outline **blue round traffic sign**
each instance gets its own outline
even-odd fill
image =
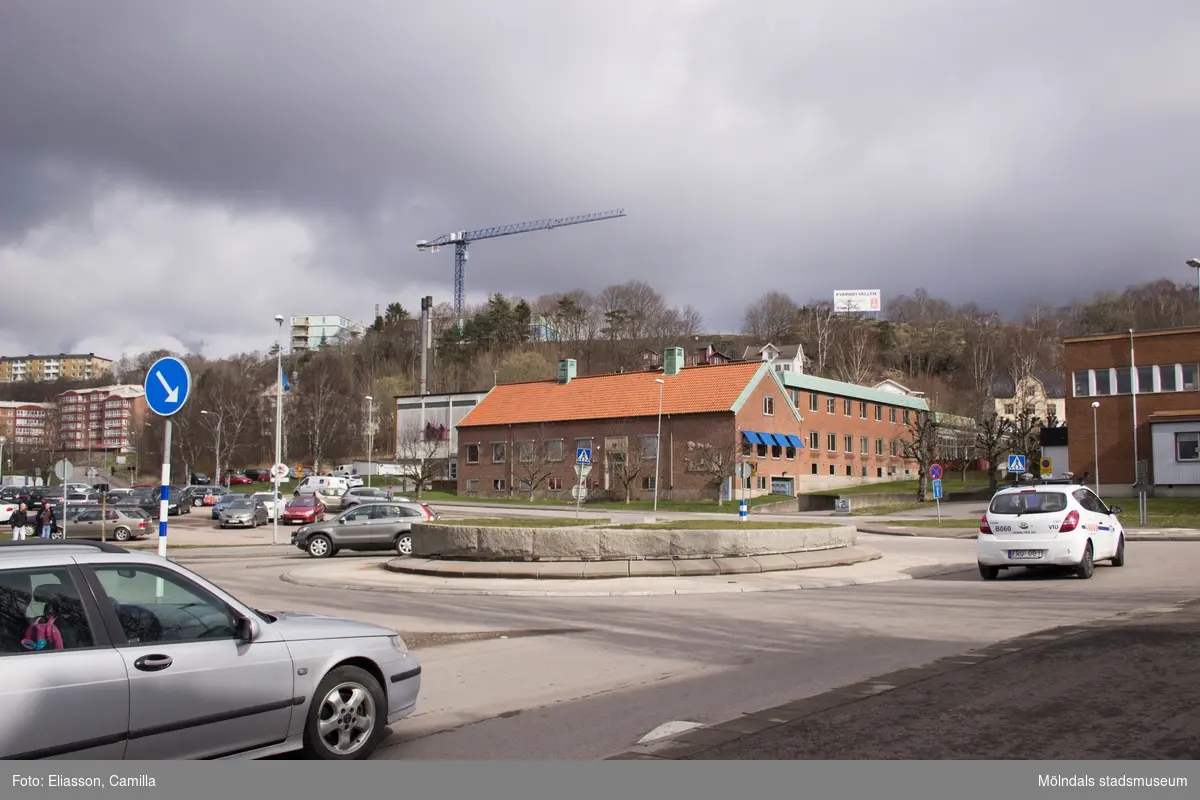
[[[929,473],[931,478],[935,480],[941,479],[943,475],[942,467],[938,464],[933,464],[930,468]]]
[[[189,395],[192,384],[190,372],[186,364],[180,359],[173,357],[163,357],[156,361],[147,372],[144,387],[147,406],[156,414],[164,417],[174,415],[183,407]]]

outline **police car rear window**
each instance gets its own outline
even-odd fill
[[[1034,492],[1017,492],[999,495],[993,498],[989,509],[990,513],[1012,515],[1046,513],[1057,513],[1065,511],[1067,507],[1067,495],[1061,492],[1032,491]]]

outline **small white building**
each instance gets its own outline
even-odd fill
[[[293,352],[316,349],[322,345],[344,343],[362,336],[365,330],[363,326],[339,315],[300,315],[291,317],[290,326],[290,347]]]
[[[446,460],[446,467],[442,476],[442,480],[457,480],[459,472],[459,445],[456,425],[487,395],[486,391],[396,397],[395,434],[395,462],[403,464],[433,459]]]
[[[764,361],[770,363],[776,372],[789,372],[797,374],[804,374],[811,361],[805,357],[802,345],[798,344],[776,346],[770,342],[764,345],[746,347],[740,360],[747,361]]]

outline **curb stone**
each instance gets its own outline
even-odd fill
[[[947,657],[919,666],[899,670],[778,706],[650,742],[610,757],[605,760],[665,760],[686,759],[711,749],[759,732],[864,700],[874,696],[1022,651],[1046,645],[1074,635],[1118,624],[1139,621],[1193,608],[1200,610],[1200,597],[1164,606],[1144,607],[1084,622],[1037,631]]]
[[[934,565],[915,567],[909,571],[851,579],[821,578],[784,586],[747,586],[734,590],[723,588],[718,591],[701,588],[614,591],[592,590],[573,591],[549,589],[490,589],[459,587],[404,587],[359,583],[333,582],[301,578],[286,572],[279,575],[281,581],[298,586],[339,590],[399,594],[420,594],[469,596],[586,598],[591,597],[642,597],[684,595],[781,592],[853,587],[920,579],[976,569],[973,564]]]

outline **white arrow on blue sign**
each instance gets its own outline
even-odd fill
[[[943,496],[943,485],[941,479],[934,479],[932,482],[932,486],[933,496],[935,500],[940,500]]]
[[[190,372],[186,364],[180,359],[173,357],[163,357],[156,361],[147,372],[144,387],[147,406],[157,415],[166,417],[174,415],[182,408],[188,398],[192,384]]]
[[[577,448],[576,464],[581,465],[591,465],[591,456],[592,452],[590,448]]]
[[[1025,460],[1025,456],[1021,455],[1010,455],[1008,458],[1008,464],[1007,471],[1011,473],[1024,474],[1026,467]]]

